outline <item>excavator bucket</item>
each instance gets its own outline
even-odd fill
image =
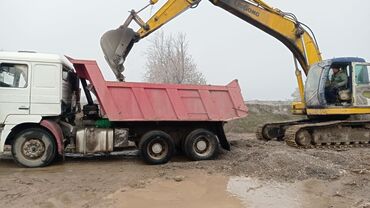
[[[118,81],[124,81],[124,77],[122,73],[124,70],[123,64],[134,43],[137,41],[137,36],[135,32],[130,28],[121,26],[117,29],[106,32],[101,38],[100,44],[104,54],[105,58],[116,77]]]

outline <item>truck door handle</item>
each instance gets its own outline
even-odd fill
[[[29,110],[29,107],[22,106],[17,109],[21,110]]]

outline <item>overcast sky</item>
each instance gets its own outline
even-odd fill
[[[278,100],[289,99],[291,94],[297,86],[294,71],[292,55],[288,49],[277,40],[238,18],[204,0],[198,8],[189,10],[178,17],[163,27],[165,33],[186,33],[190,46],[189,50],[193,57],[199,69],[206,77],[209,84],[217,84],[224,85],[234,79],[239,79],[245,99]],[[78,58],[96,59],[103,71],[104,75],[107,79],[113,80],[114,76],[105,62],[99,43],[101,35],[106,31],[118,27],[126,18],[130,9],[139,9],[146,4],[147,0],[113,0],[105,1],[99,0],[0,0],[0,50],[12,51],[25,50],[32,50],[40,52],[63,54]],[[360,0],[347,1],[343,0],[309,0],[303,1],[281,0],[266,0],[267,3],[284,11],[296,14],[300,21],[305,23],[311,27],[315,33],[322,52],[325,59],[334,57],[347,56],[363,57],[370,61],[370,1]],[[136,44],[126,61],[126,68],[125,75],[127,81],[142,81],[145,68],[145,52],[150,36]],[[158,5],[143,12],[143,19],[147,18],[157,10]]]

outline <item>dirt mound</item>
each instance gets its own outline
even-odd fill
[[[256,103],[251,103],[247,102],[248,110],[248,116],[245,118],[234,120],[226,124],[225,129],[227,132],[240,133],[255,133],[257,126],[263,124],[267,122],[272,122],[292,120],[299,120],[305,117],[299,116],[295,116],[291,114],[290,109],[291,109],[290,105],[286,104],[270,103],[271,104],[263,103],[262,104]]]
[[[261,179],[290,182],[312,178],[323,180],[334,180],[342,176],[357,170],[370,170],[370,156],[367,148],[356,148],[338,152],[334,150],[316,149],[308,149],[310,150],[292,148],[282,142],[272,141],[267,142],[256,140],[253,134],[232,134],[227,136],[231,139],[232,151],[228,152],[222,151],[217,160],[196,162],[174,162],[164,166],[168,168],[192,168],[205,169],[211,173],[213,172],[222,173],[230,175],[239,175],[257,177]]]

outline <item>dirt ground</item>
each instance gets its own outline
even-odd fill
[[[0,160],[0,207],[142,207],[150,205],[151,208],[162,207],[283,207],[343,207],[370,208],[370,153],[368,148],[356,148],[339,151],[333,150],[302,150],[289,147],[282,143],[274,141],[266,142],[256,140],[253,134],[228,134],[232,147],[232,152],[221,151],[217,159],[211,161],[191,162],[180,156],[176,156],[170,163],[158,166],[145,165],[140,158],[133,156],[116,156],[92,158],[66,158],[66,162],[57,162],[46,168],[32,169],[19,168],[11,159],[4,158]]]

